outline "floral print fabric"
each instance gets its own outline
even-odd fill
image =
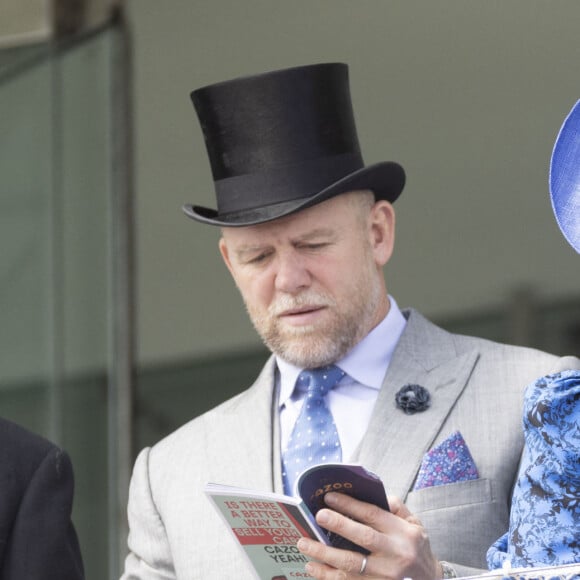
[[[527,387],[525,395],[523,423],[525,439],[525,448],[512,502],[509,531],[492,545],[487,554],[488,566],[493,569],[502,567],[506,561],[513,567],[525,567],[543,565],[560,565],[580,562],[580,371],[562,371],[539,379]]]

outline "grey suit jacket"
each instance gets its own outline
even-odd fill
[[[435,555],[454,564],[461,576],[485,567],[486,548],[508,528],[510,497],[523,445],[521,422],[523,389],[531,380],[559,368],[580,368],[576,359],[562,359],[539,351],[494,343],[489,341],[446,333],[412,310],[404,312],[409,321],[394,354],[364,439],[351,461],[357,461],[380,475],[389,493],[401,497],[426,526]],[[130,526],[129,551],[122,580],[254,578],[244,556],[202,491],[208,481],[281,492],[279,436],[274,388],[275,364],[272,357],[251,388],[187,424],[151,448],[143,450],[136,461],[131,485],[128,512]],[[424,453],[458,429],[467,443],[481,476],[476,480],[411,491]],[[408,416],[396,408],[394,400],[398,389],[409,382],[425,386],[432,394],[432,406],[424,412]]]

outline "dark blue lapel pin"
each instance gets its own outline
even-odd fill
[[[396,394],[395,400],[398,407],[406,414],[412,414],[425,411],[430,405],[431,398],[428,390],[420,385],[414,384],[406,384]]]

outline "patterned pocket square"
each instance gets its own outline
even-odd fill
[[[479,478],[479,473],[469,450],[460,432],[456,431],[442,442],[425,454],[413,489],[415,490]]]

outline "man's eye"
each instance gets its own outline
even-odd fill
[[[266,258],[270,255],[267,253],[262,253],[250,258],[245,262],[248,264],[258,264],[266,260]]]

